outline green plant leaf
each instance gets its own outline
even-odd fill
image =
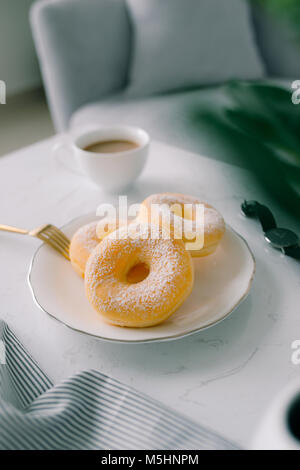
[[[202,138],[218,142],[218,148],[239,157],[241,165],[249,168],[260,182],[264,190],[281,205],[292,213],[300,217],[300,105],[294,105],[291,100],[291,91],[279,86],[274,86],[264,82],[243,82],[233,81],[219,88],[217,100],[199,108],[196,104],[186,111],[191,126]]]
[[[232,104],[224,111],[230,124],[238,128],[243,132],[258,140],[270,148],[282,162],[292,166],[300,167],[300,106],[294,105],[291,100],[291,92],[281,87],[262,84],[253,84],[232,82],[226,86],[224,91],[231,99]]]

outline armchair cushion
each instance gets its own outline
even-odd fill
[[[130,73],[130,91],[133,96],[142,96],[194,86],[220,83],[229,79],[255,79],[263,77],[264,69],[256,45],[251,25],[251,15],[246,1],[232,0],[127,0],[134,26],[133,55]]]

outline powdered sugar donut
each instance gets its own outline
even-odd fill
[[[162,239],[162,229],[159,229],[159,238],[151,238],[151,225],[134,223],[126,227],[122,227],[104,239],[94,250],[88,260],[85,273],[85,286],[87,298],[98,313],[107,321],[112,324],[125,327],[149,327],[160,323],[167,319],[183,302],[192,290],[194,277],[192,260],[190,254],[186,251],[182,240]]]
[[[212,206],[192,196],[176,193],[163,193],[151,195],[142,202],[140,211],[137,220],[150,223],[153,218],[158,217],[158,223],[165,225],[167,220],[170,225],[171,234],[177,234],[184,242],[192,257],[197,257],[206,256],[214,252],[219,244],[225,232],[225,223],[221,214]],[[202,226],[196,226],[196,219],[197,211],[199,206],[203,206],[202,219]],[[164,218],[164,214],[169,217]],[[160,215],[157,214],[160,210]]]
[[[100,241],[97,236],[96,229],[98,221],[94,221],[90,223],[83,226],[76,231],[71,240],[69,252],[71,263],[74,269],[80,276],[84,277],[86,263],[88,259],[94,248],[98,245]]]
[[[111,218],[107,217],[100,220],[97,220],[83,226],[76,231],[71,240],[69,253],[71,262],[74,269],[80,276],[84,277],[84,274],[87,260],[95,247],[108,235],[121,226],[125,225],[127,221],[123,221],[118,218]],[[129,219],[127,223],[130,223]]]

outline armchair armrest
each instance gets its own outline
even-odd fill
[[[30,14],[31,25],[51,113],[57,130],[61,131],[66,129],[70,118],[74,111],[84,104],[97,100],[124,87],[126,83],[130,50],[131,36],[130,26],[124,0],[41,0],[33,4]]]

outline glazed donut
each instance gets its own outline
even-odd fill
[[[98,245],[100,241],[97,236],[96,229],[98,221],[94,221],[90,223],[83,226],[76,231],[71,240],[69,252],[71,263],[74,269],[80,276],[84,277],[86,263],[90,255],[94,248]]]
[[[194,277],[192,260],[190,254],[186,251],[182,240],[162,239],[162,229],[159,227],[159,238],[151,238],[151,226],[147,224],[140,224],[134,223],[126,227],[122,227],[107,237],[95,249],[87,262],[85,274],[85,286],[87,298],[96,311],[101,315],[103,319],[112,324],[125,327],[147,327],[159,324],[168,318],[183,302],[192,290]]]
[[[224,220],[220,213],[212,206],[192,196],[176,193],[162,193],[151,195],[142,202],[140,211],[138,215],[137,220],[150,223],[152,215],[158,212],[158,207],[169,216],[171,233],[176,237],[173,233],[180,233],[180,237],[185,242],[186,246],[192,257],[196,257],[207,256],[215,251],[223,236],[225,231],[225,225]],[[200,237],[200,231],[198,235],[201,243],[196,244],[191,237],[197,235],[196,220],[196,209],[199,204],[204,205],[204,224],[202,230],[202,234],[204,229],[204,237]],[[160,217],[158,223],[164,224],[164,220]],[[183,225],[188,229],[185,233],[183,229]],[[184,206],[189,209],[184,212]],[[180,227],[180,232],[177,231]],[[191,234],[188,236],[188,231]]]

